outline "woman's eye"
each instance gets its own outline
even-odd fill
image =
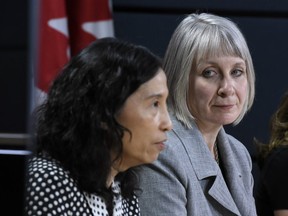
[[[232,71],[232,75],[236,77],[238,77],[242,75],[243,74],[243,70],[237,69],[236,69]]]
[[[204,72],[203,70],[202,76],[208,78],[213,76],[216,72],[212,70],[205,70]]]
[[[158,107],[159,105],[159,101],[155,101],[153,104],[154,107]]]

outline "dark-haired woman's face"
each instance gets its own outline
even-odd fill
[[[123,144],[123,153],[121,163],[115,165],[119,171],[123,171],[131,167],[146,163],[150,163],[157,159],[160,152],[164,149],[165,145],[164,143],[167,138],[165,132],[171,129],[171,122],[167,110],[166,101],[168,94],[167,83],[165,74],[161,68],[159,71],[155,77],[143,84],[131,95],[127,99],[121,111],[116,118],[120,124],[131,131],[132,135],[132,138],[128,132],[125,132],[122,140]]]

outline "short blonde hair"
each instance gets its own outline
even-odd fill
[[[163,68],[167,75],[169,92],[170,95],[168,100],[171,110],[182,123],[189,128],[191,128],[191,124],[190,122],[193,117],[189,110],[187,103],[189,88],[189,81],[190,73],[196,72],[195,69],[200,60],[204,58],[215,56],[229,55],[239,57],[245,61],[247,70],[248,90],[248,94],[242,112],[233,123],[235,125],[241,121],[246,113],[252,106],[255,95],[255,74],[252,60],[248,46],[244,37],[240,30],[235,23],[226,18],[211,14],[203,13],[199,14],[191,14],[184,18],[173,33],[163,60]]]

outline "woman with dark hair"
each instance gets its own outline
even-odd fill
[[[160,152],[165,146],[166,136],[165,132],[171,129],[171,123],[166,106],[166,100],[168,93],[165,74],[161,67],[159,59],[144,47],[138,46],[112,38],[103,38],[92,43],[76,56],[72,58],[52,84],[46,101],[36,110],[35,129],[35,137],[36,143],[35,154],[28,163],[28,172],[26,206],[25,212],[30,215],[139,215],[138,201],[134,193],[137,188],[137,179],[134,167],[156,160]]]
[[[255,140],[258,152],[258,161],[261,173],[255,196],[257,211],[258,216],[288,216],[288,198],[287,200],[288,188],[287,184],[288,180],[287,170],[288,172],[288,92],[286,92],[281,101],[278,108],[271,118],[270,139],[268,144],[264,144],[257,140]]]

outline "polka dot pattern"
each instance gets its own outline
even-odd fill
[[[60,215],[66,216],[71,215],[80,216],[108,216],[105,203],[103,199],[95,194],[81,193],[78,189],[75,183],[63,169],[57,161],[39,157],[33,157],[28,164],[28,173],[26,193],[26,200],[25,211],[27,216],[47,215],[48,216]],[[130,200],[126,200],[122,198],[119,183],[115,182],[112,186],[112,190],[116,194],[113,198],[114,209],[113,210],[113,216],[139,216],[140,214],[137,196],[135,196]]]

